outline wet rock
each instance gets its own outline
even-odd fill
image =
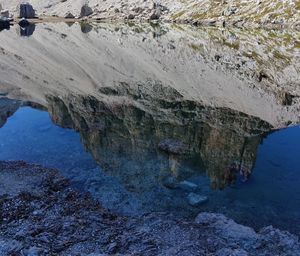
[[[194,193],[189,193],[187,199],[188,199],[188,203],[193,206],[198,206],[207,202],[208,201],[208,197],[206,196],[201,195]]]
[[[186,153],[187,147],[182,142],[175,140],[171,139],[167,139],[158,144],[159,149],[168,153],[173,154],[180,155]]]
[[[183,181],[179,183],[179,187],[183,190],[189,191],[193,191],[197,190],[198,186],[194,183],[187,181]]]
[[[92,13],[93,15],[93,11],[91,7],[90,7],[86,4],[84,4],[81,8],[80,17],[86,17],[91,15]]]
[[[18,8],[19,10],[19,18],[27,18],[25,19],[35,18],[35,10],[33,8],[31,4],[27,3],[21,3]]]

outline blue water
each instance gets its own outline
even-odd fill
[[[81,143],[79,134],[72,130],[60,128],[51,122],[48,113],[28,107],[22,107],[14,114],[0,130],[0,160],[22,160],[60,169],[63,175],[69,178],[83,190],[89,191],[104,204],[104,206],[116,211],[130,212],[129,209],[137,211],[142,208],[149,210],[149,206],[145,206],[149,201],[153,200],[153,211],[173,211],[175,214],[180,211],[186,211],[194,214],[200,211],[222,212],[240,222],[259,228],[263,226],[270,225],[290,231],[299,235],[300,229],[300,126],[293,127],[274,132],[264,139],[258,150],[256,164],[249,182],[244,183],[240,182],[236,186],[227,188],[221,191],[213,191],[209,189],[209,179],[203,175],[195,178],[194,182],[203,187],[209,197],[209,202],[198,209],[187,206],[182,198],[182,193],[169,192],[166,190],[143,193],[136,193],[132,191],[128,191],[120,179],[102,170],[89,153],[85,149]]]

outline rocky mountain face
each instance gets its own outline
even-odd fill
[[[139,20],[157,20],[181,22],[187,22],[195,24],[222,25],[251,26],[257,27],[260,26],[287,26],[299,28],[300,6],[296,0],[267,0],[261,1],[225,0],[193,0],[189,1],[169,0],[131,0],[127,1],[115,0],[108,0],[104,1],[94,0],[83,1],[79,0],[65,0],[67,1],[53,0],[46,1],[38,0],[31,0],[30,2],[37,11],[39,16],[56,16],[70,18],[84,18],[89,17],[98,19]],[[3,7],[18,15],[18,11],[19,0],[0,0]]]

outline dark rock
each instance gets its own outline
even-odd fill
[[[194,183],[187,181],[183,181],[179,183],[179,187],[183,190],[188,191],[193,191],[197,190],[198,186]]]
[[[0,15],[2,18],[9,18],[9,10],[1,10]]]
[[[89,16],[94,13],[93,12],[93,11],[91,7],[90,7],[86,4],[82,6],[81,9],[80,17],[84,17]]]
[[[28,3],[21,3],[19,6],[19,18],[27,18],[25,19],[35,18],[35,11],[32,6]]]
[[[76,17],[70,12],[66,13],[67,14],[63,17],[66,19],[73,19]]]

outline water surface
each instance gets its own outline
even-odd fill
[[[221,212],[241,223],[259,228],[270,224],[300,235],[300,175],[299,171],[300,133],[299,120],[297,89],[289,90],[298,78],[297,53],[294,35],[278,34],[274,39],[271,32],[257,31],[249,33],[208,28],[184,28],[96,25],[84,27],[77,24],[41,24],[29,33],[18,33],[14,30],[1,32],[0,41],[4,43],[1,51],[0,116],[0,160],[22,160],[57,168],[81,190],[90,192],[108,208],[120,214],[137,215],[150,212],[165,211],[181,217],[192,218],[201,211]],[[192,193],[208,197],[208,202],[192,206],[188,199]],[[260,38],[260,44],[252,45],[253,37]],[[19,42],[26,50],[20,51]],[[281,70],[290,70],[288,76]],[[64,40],[64,44],[58,45],[59,40]],[[19,39],[19,35],[29,36]]]

